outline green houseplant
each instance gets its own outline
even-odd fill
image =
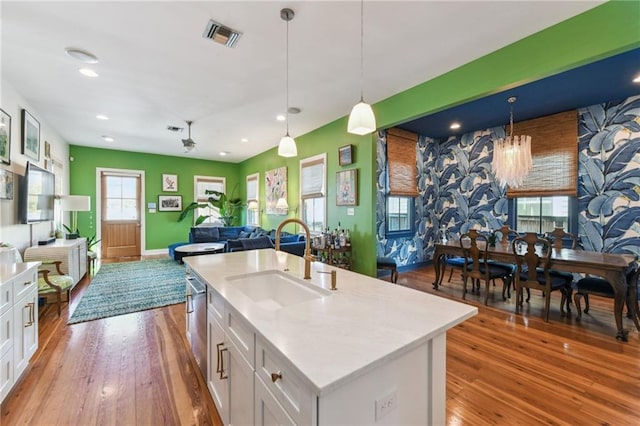
[[[193,211],[199,208],[203,208],[212,207],[218,209],[220,219],[224,224],[226,226],[232,226],[236,218],[239,217],[238,212],[242,208],[243,204],[241,199],[236,197],[229,198],[225,193],[213,190],[206,190],[205,193],[210,195],[206,204],[204,203],[192,202],[182,211],[178,219],[179,223]],[[200,215],[195,222],[196,226],[204,222],[211,215]]]

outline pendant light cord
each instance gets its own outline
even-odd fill
[[[364,0],[361,0],[361,97],[360,102],[364,102],[363,96],[364,76],[364,23],[363,25],[364,17],[363,19],[364,11]]]
[[[285,72],[286,78],[286,86],[285,90],[286,98],[286,109],[285,113],[286,123],[286,136],[289,136],[289,20],[287,20],[286,27],[286,74]]]

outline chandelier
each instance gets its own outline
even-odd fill
[[[512,188],[517,188],[521,186],[532,168],[531,143],[531,137],[523,135],[517,136],[513,136],[513,105],[517,99],[516,97],[509,97],[508,101],[510,105],[510,129],[509,136],[499,139],[494,145],[492,165],[493,173],[496,179],[502,187],[508,186]]]

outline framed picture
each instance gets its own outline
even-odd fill
[[[0,199],[13,200],[14,196],[14,175],[11,171],[0,169]]]
[[[51,159],[50,144],[48,141],[44,141],[44,157],[47,159]]]
[[[178,175],[174,174],[163,174],[162,177],[162,191],[165,192],[177,192],[178,190]]]
[[[26,109],[22,109],[22,154],[23,154],[39,162],[40,150],[40,124]]]
[[[357,205],[357,169],[349,169],[351,170],[339,171],[337,172],[336,181],[337,188],[336,189],[336,206],[353,206]]]
[[[353,157],[353,145],[350,144],[339,148],[339,165],[341,166],[348,165],[352,164],[354,160]]]
[[[11,133],[11,117],[4,111],[0,108],[0,162],[6,164],[10,164]]]
[[[167,195],[169,196],[162,195],[158,195],[158,211],[182,211],[182,195]]]
[[[285,166],[280,168],[265,172],[266,209],[266,215],[276,215],[280,213],[276,206],[278,200],[282,198],[287,199],[287,170]]]

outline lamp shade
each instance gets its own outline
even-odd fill
[[[286,199],[282,197],[283,198],[279,198],[276,203],[276,209],[283,210],[288,210],[289,207]]]
[[[64,211],[91,211],[91,202],[90,196],[76,195],[67,195],[61,197],[61,209]]]
[[[252,201],[250,201],[247,206],[247,209],[253,211],[257,211],[258,209],[258,202],[254,200]]]
[[[371,133],[376,130],[376,118],[370,105],[362,101],[353,107],[348,120],[348,133],[359,135],[363,135]]]
[[[293,157],[297,156],[297,149],[295,141],[291,136],[287,133],[280,141],[278,148],[278,155],[284,157]]]

